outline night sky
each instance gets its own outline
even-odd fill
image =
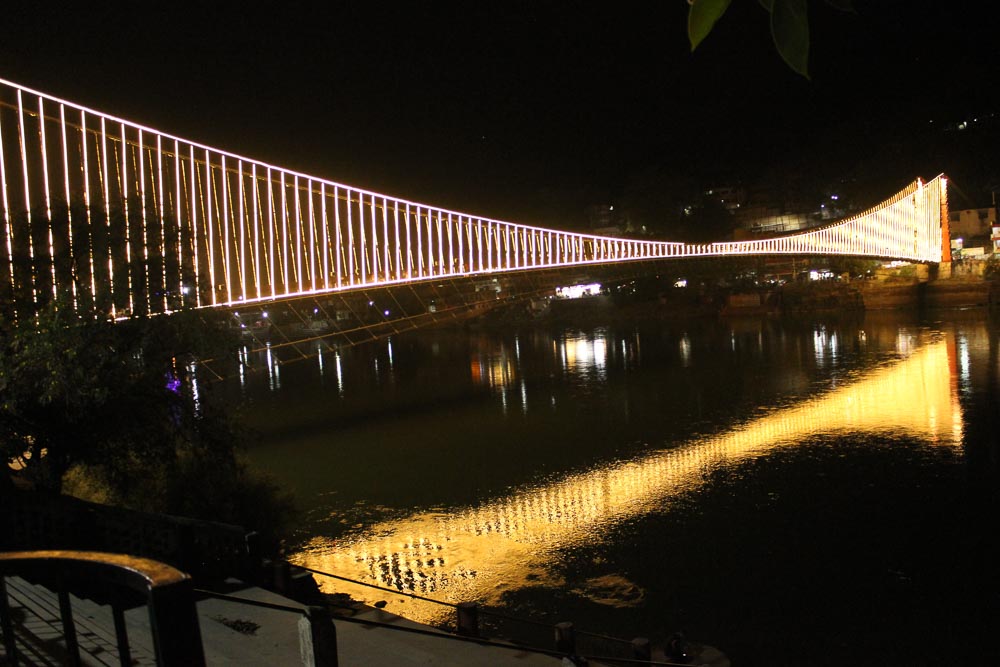
[[[620,201],[637,181],[682,179],[702,187],[735,183],[778,185],[798,179],[817,184],[854,180],[882,189],[945,171],[954,177],[963,205],[983,205],[999,170],[986,162],[998,131],[985,120],[1000,109],[996,28],[972,3],[857,1],[854,15],[811,0],[811,82],[789,70],[773,48],[765,12],[752,0],[738,0],[693,55],[686,37],[687,2],[664,0],[656,3],[601,3],[589,10],[567,3],[217,3],[104,6],[70,11],[49,3],[5,3],[0,28],[0,77],[210,145],[360,187],[501,219],[578,227],[586,205]],[[960,133],[943,131],[946,123],[979,117],[982,130]]]

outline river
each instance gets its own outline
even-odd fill
[[[536,327],[498,332],[447,329],[408,334],[344,350],[320,344],[304,360],[275,352],[251,356],[248,373],[228,382],[247,404],[246,423],[260,434],[248,457],[294,493],[303,513],[288,554],[294,563],[451,603],[473,599],[502,614],[551,623],[570,620],[581,630],[661,641],[674,631],[721,648],[737,665],[998,664],[1000,652],[990,638],[1000,620],[997,521],[1000,327],[982,312],[955,311],[930,318],[878,314],[828,321],[750,319],[644,323],[582,328]],[[449,608],[326,579],[324,586],[417,620],[437,624],[453,617]],[[494,633],[551,645],[550,631],[486,615],[483,623]]]

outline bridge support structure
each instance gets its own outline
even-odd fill
[[[507,222],[392,197],[287,169],[187,140],[0,79],[0,303],[12,304],[15,313],[36,311],[51,301],[70,304],[75,310],[116,318],[151,315],[189,308],[232,307],[426,281],[554,268],[694,257],[783,255],[845,255],[937,263],[949,259],[945,178],[914,182],[879,205],[850,218],[784,236],[746,241],[699,244],[600,236]]]

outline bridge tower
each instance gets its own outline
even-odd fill
[[[941,186],[941,214],[941,232],[942,236],[941,240],[942,246],[941,259],[938,270],[938,278],[949,278],[951,275],[951,266],[952,258],[951,253],[949,219],[949,210],[947,184],[947,178],[943,174],[940,179]]]

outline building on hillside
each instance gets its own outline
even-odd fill
[[[734,214],[746,203],[746,191],[743,187],[737,186],[727,185],[712,187],[704,192],[704,196],[718,201],[724,209],[733,214]]]
[[[1000,252],[1000,220],[998,220],[996,207],[953,210],[949,212],[949,230],[952,247],[958,250],[960,255],[975,254],[972,250],[981,248],[986,252]]]
[[[624,227],[622,219],[614,205],[605,204],[587,206],[586,215],[590,233],[609,236],[615,236],[621,233]]]
[[[992,227],[998,225],[997,211],[996,207],[955,210],[949,211],[949,229],[953,237],[971,237],[990,236]]]

